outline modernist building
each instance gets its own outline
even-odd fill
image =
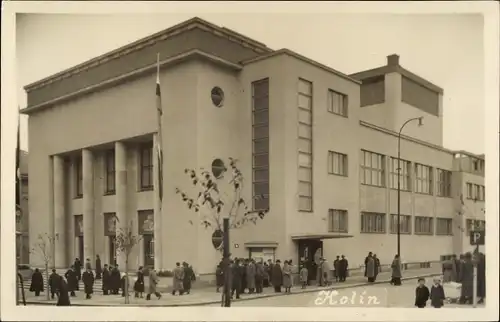
[[[21,207],[21,211],[16,213],[16,256],[18,259],[18,263],[25,264],[29,263],[30,244],[29,241],[29,214],[28,191],[28,153],[21,150],[20,161],[21,187],[20,185]]]
[[[27,86],[28,106],[22,111],[29,116],[30,236],[50,231],[59,237],[55,247],[55,267],[68,266],[75,257],[94,258],[98,253],[106,264],[114,261],[115,226],[130,221],[143,238],[131,257],[131,268],[141,265],[153,265],[160,269],[171,269],[177,261],[188,261],[201,273],[212,273],[220,257],[210,241],[212,231],[192,222],[196,218],[175,193],[176,186],[187,190],[190,185],[184,168],[208,168],[217,159],[237,158],[247,182],[244,193],[255,209],[270,209],[264,220],[231,233],[232,255],[239,257],[248,256],[281,259],[313,258],[321,253],[329,259],[344,253],[352,266],[360,265],[368,251],[376,252],[383,263],[388,263],[396,253],[397,167],[398,130],[410,118],[423,117],[423,127],[411,121],[401,134],[401,250],[403,259],[408,262],[438,260],[442,256],[469,250],[467,230],[474,225],[484,223],[484,156],[448,150],[442,146],[443,128],[442,100],[443,90],[400,66],[397,55],[390,55],[385,66],[351,75],[347,75],[286,49],[275,50],[235,32],[195,18]],[[161,54],[163,181],[163,199],[161,213],[157,189],[159,180],[155,177],[157,124],[154,91],[157,53]],[[40,263],[40,258],[32,254],[32,264]]]

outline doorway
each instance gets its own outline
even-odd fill
[[[154,235],[150,234],[146,234],[148,235],[143,235],[144,259],[144,266],[147,267],[154,267]]]
[[[108,246],[109,252],[108,256],[109,262],[110,264],[114,266],[117,264],[116,247],[116,236],[112,235],[110,236],[108,236],[109,248]]]
[[[78,257],[83,265],[84,262],[85,264],[84,253],[84,236],[78,236]]]
[[[323,255],[323,242],[318,239],[306,239],[302,240],[299,240],[299,252],[298,256],[299,264],[300,269],[304,265],[308,270],[308,282],[316,280],[317,276],[317,271],[319,260]]]

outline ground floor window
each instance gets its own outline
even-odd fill
[[[453,235],[452,223],[452,219],[448,218],[437,218],[436,227],[436,234],[439,235]]]
[[[361,233],[386,233],[386,218],[385,214],[381,213],[361,212]]]
[[[433,218],[431,217],[426,217],[419,216],[415,217],[415,234],[430,235],[432,235],[434,230],[433,223]]]
[[[411,234],[411,216],[407,215],[401,215],[400,213],[400,234]],[[398,228],[397,230],[398,224],[397,225],[398,219],[398,215],[396,214],[392,214],[391,217],[390,227],[390,231],[393,235],[398,233]]]

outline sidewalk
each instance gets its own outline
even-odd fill
[[[174,296],[168,293],[162,293],[162,298],[158,301],[154,295],[150,301],[143,299],[137,299],[133,298],[133,293],[130,299],[130,303],[126,306],[173,306],[199,306],[220,303],[221,299],[221,293],[216,293],[214,287],[209,288],[195,289],[190,295]],[[124,297],[113,295],[104,296],[96,293],[91,300],[85,300],[83,292],[78,292],[76,297],[71,299],[72,306],[124,306]],[[304,290],[297,287],[292,288],[292,292],[297,294],[315,292],[326,289],[336,289],[363,286],[368,284],[364,276],[357,276],[346,279],[348,281],[341,283],[335,283],[331,286],[325,287],[310,286]],[[420,269],[403,271],[403,280],[414,279],[414,278],[439,275],[442,274],[438,268],[426,268]],[[285,295],[285,293],[274,293],[271,287],[265,288],[263,293],[259,294],[243,294],[241,299],[232,301],[245,301],[255,299]],[[55,300],[46,301],[44,293],[37,298],[33,296],[33,293],[27,292],[26,297],[27,305],[55,305]],[[379,274],[376,282],[371,284],[389,283],[390,278],[390,272],[383,272]]]

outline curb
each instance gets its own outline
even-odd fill
[[[243,298],[231,300],[231,303],[236,302],[249,301],[261,299],[274,297],[294,295],[317,292],[327,290],[355,288],[370,285],[383,284],[388,283],[391,281],[386,279],[373,282],[373,283],[364,282],[360,283],[343,285],[334,287],[330,286],[319,289],[308,289],[295,293],[273,293],[251,298]],[[180,303],[176,304],[154,305],[137,305],[125,304],[113,305],[114,304],[107,305],[73,304],[70,306],[97,307],[101,306],[106,307],[121,306],[144,307],[180,307],[203,306],[216,304],[220,304],[222,300],[211,300],[195,303]],[[435,276],[440,276],[441,274],[437,273],[431,273],[401,278],[402,281]],[[26,305],[34,305],[55,306],[54,303],[26,301]]]

